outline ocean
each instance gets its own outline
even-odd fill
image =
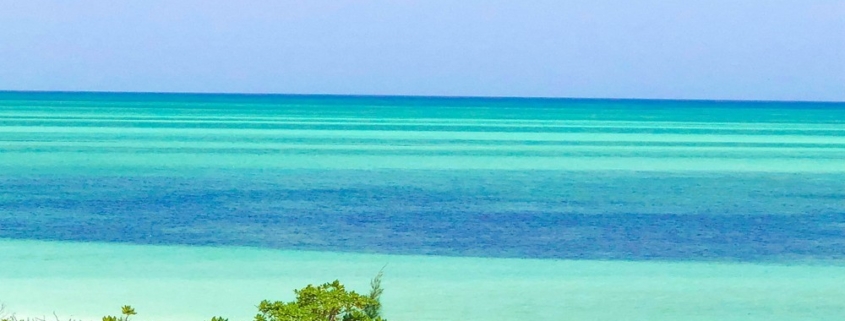
[[[354,289],[366,292],[368,279],[385,267],[384,315],[391,320],[839,320],[845,317],[845,118],[845,103],[341,96],[20,92],[0,92],[0,261],[0,303],[20,315],[92,318],[117,313],[120,305],[131,304],[139,311],[138,320],[182,320],[224,315],[233,320],[250,320],[260,299],[291,300],[293,289],[338,278]]]

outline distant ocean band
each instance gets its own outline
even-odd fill
[[[845,187],[845,103],[678,101],[409,97],[13,92],[0,93],[0,237],[146,244],[237,245],[298,250],[495,257],[651,260],[835,260],[845,257]]]

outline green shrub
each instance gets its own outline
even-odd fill
[[[279,301],[271,302],[267,300],[262,301],[258,306],[259,312],[255,317],[255,321],[378,321],[382,321],[381,317],[372,318],[365,313],[364,309],[378,304],[377,301],[367,296],[361,295],[353,291],[347,291],[339,281],[335,281],[317,286],[309,285],[301,290],[295,290],[296,300],[292,302],[283,302]]]
[[[136,315],[135,309],[128,305],[126,305],[121,308],[122,312],[122,316],[118,317],[112,316],[106,316],[102,318],[102,321],[129,321],[130,316]]]
[[[370,292],[368,296],[371,300],[370,304],[364,307],[363,312],[370,318],[374,320],[379,319],[381,311],[381,306],[380,297],[383,292],[383,288],[381,286],[381,282],[383,275],[383,267],[374,278],[370,282],[371,287]]]
[[[383,274],[383,268],[370,283],[371,289],[367,295],[362,295],[352,291],[347,291],[344,285],[337,280],[317,286],[309,285],[304,288],[294,291],[296,295],[296,301],[286,302],[264,300],[258,306],[259,313],[255,317],[255,321],[386,321],[380,316],[381,308],[380,296],[383,292],[381,285]],[[104,316],[101,321],[130,321],[130,317],[137,314],[133,307],[126,305],[121,308],[121,316]],[[45,321],[45,319],[19,319],[13,315],[4,315],[4,306],[0,305],[0,321]],[[216,315],[210,321],[228,321],[228,319]]]

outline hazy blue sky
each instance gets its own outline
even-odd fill
[[[845,0],[739,0],[567,1],[429,0],[425,1],[265,0],[138,0],[132,1],[0,0],[0,89],[286,93],[452,95],[803,100],[845,100]]]

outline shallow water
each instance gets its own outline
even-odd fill
[[[132,303],[139,312],[138,320],[164,320],[207,319],[215,314],[245,321],[255,313],[255,306],[262,298],[292,300],[292,290],[308,283],[322,283],[339,277],[353,289],[366,291],[368,279],[386,264],[384,315],[393,320],[662,320],[839,320],[845,313],[845,287],[845,265],[780,265],[720,263],[602,261],[576,261],[520,259],[461,258],[288,251],[248,248],[117,245],[100,243],[64,243],[0,240],[0,256],[5,266],[0,272],[0,285],[15,292],[7,300],[8,305],[23,314],[42,315],[55,311],[62,317],[95,317],[116,311],[123,304]]]
[[[845,315],[841,288],[845,236],[845,104],[733,102],[446,98],[58,93],[5,93],[0,93],[0,240],[0,257],[12,267],[0,271],[0,287],[26,289],[12,298],[0,297],[16,311],[99,316],[107,306],[133,303],[148,317],[208,318],[207,312],[249,318],[253,305],[263,298],[288,295],[294,287],[339,278],[364,290],[368,278],[389,261],[385,314],[392,319],[442,320],[519,319],[627,319],[832,320]]]

